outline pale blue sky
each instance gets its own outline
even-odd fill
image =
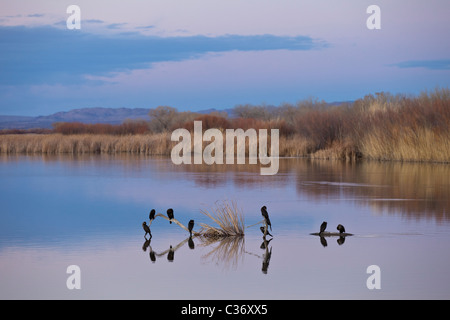
[[[83,107],[135,107],[154,108],[160,105],[170,105],[181,110],[222,109],[245,103],[277,105],[313,97],[330,101],[353,100],[378,91],[413,94],[439,86],[448,88],[450,81],[450,25],[449,20],[450,4],[448,0],[415,1],[313,0],[243,0],[79,1],[0,0],[0,115],[42,115]],[[366,26],[367,6],[377,4],[381,10],[381,30],[369,30]],[[67,6],[77,4],[81,10],[81,30],[66,29]]]

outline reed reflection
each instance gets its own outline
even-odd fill
[[[219,266],[224,269],[237,269],[240,263],[242,263],[245,255],[248,255],[256,257],[262,260],[262,264],[261,271],[265,274],[267,274],[272,253],[272,246],[269,245],[273,238],[267,239],[264,237],[259,249],[265,250],[262,255],[246,250],[244,236],[239,236],[216,238],[197,236],[193,236],[187,238],[174,246],[170,245],[167,249],[160,251],[155,251],[151,245],[151,239],[146,238],[142,246],[142,252],[149,252],[150,262],[155,263],[157,259],[166,257],[168,262],[174,262],[175,258],[175,252],[183,247],[187,243],[190,250],[194,250],[196,248],[194,238],[200,242],[199,247],[210,248],[212,249],[201,257],[203,261],[212,263]]]
[[[51,165],[58,163],[75,168],[93,168],[97,174],[111,176],[111,166],[116,170],[123,170],[128,174],[140,177],[153,173],[164,175],[166,181],[185,179],[192,180],[197,187],[220,188],[231,182],[236,188],[251,188],[255,186],[268,185],[272,187],[286,187],[294,183],[297,193],[309,197],[313,200],[325,200],[331,198],[353,199],[356,204],[368,206],[375,211],[380,211],[416,219],[433,218],[438,222],[449,221],[448,210],[450,206],[450,168],[449,164],[428,163],[384,162],[363,160],[350,162],[301,158],[280,158],[278,174],[273,176],[260,176],[259,166],[246,164],[238,165],[174,165],[168,157],[156,157],[122,154],[106,155],[59,155],[26,156],[27,161],[43,161]],[[21,161],[24,156],[7,156],[7,161]]]
[[[433,218],[438,222],[449,221],[448,209],[450,205],[450,168],[448,164],[360,161],[347,163],[340,161],[318,160],[310,160],[297,163],[293,168],[298,178],[296,184],[298,193],[306,195],[314,200],[324,200],[332,198],[339,198],[352,199],[355,203],[368,206],[377,212],[385,212],[415,219],[427,218]]]

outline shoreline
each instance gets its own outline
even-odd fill
[[[12,155],[17,154],[37,155],[78,154],[119,154],[123,153],[153,156],[170,156],[172,148],[179,142],[170,140],[171,134],[168,132],[153,134],[118,135],[96,134],[81,134],[65,135],[58,133],[30,134],[6,134],[0,135],[0,154]],[[285,137],[281,136],[279,146],[279,158],[301,158],[348,161],[367,160],[385,162],[435,163],[450,164],[450,156],[446,158],[433,158],[433,155],[427,155],[422,158],[416,156],[408,158],[389,157],[385,155],[379,157],[369,156],[360,151],[354,146],[340,144],[336,144],[330,147],[316,150],[312,147],[312,143],[302,136]],[[445,144],[441,150],[450,154],[450,148]],[[248,156],[248,142],[245,149]],[[204,148],[209,142],[203,142]]]

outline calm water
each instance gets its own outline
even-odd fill
[[[443,299],[450,299],[450,165],[385,162],[348,163],[299,159],[281,159],[279,173],[274,176],[260,176],[258,166],[174,166],[169,159],[132,156],[85,156],[81,157],[1,156],[0,161],[0,299],[103,299]],[[199,212],[223,200],[235,200],[245,215],[245,224],[249,226],[261,220],[260,207],[266,204],[272,223],[273,239],[265,246],[258,225],[247,229],[245,237],[234,241],[207,243],[198,238],[188,241],[188,233],[176,225],[159,218],[152,225],[153,238],[147,243],[141,225],[152,208],[164,213],[169,206],[175,210],[175,218],[186,225],[190,219],[200,222],[211,223]],[[333,231],[340,222],[353,235],[341,243],[337,237],[326,238],[326,245],[310,232],[317,232],[322,221],[328,221],[328,230]],[[68,265],[80,266],[81,289],[69,290],[65,283],[70,275],[66,272]],[[369,290],[366,284],[370,265],[380,266],[379,281],[381,288]]]

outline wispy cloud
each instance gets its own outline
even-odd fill
[[[394,64],[390,66],[395,66],[401,68],[423,68],[431,70],[450,70],[450,59],[439,59],[435,60],[415,60],[405,61]]]
[[[327,46],[326,42],[317,40],[307,36],[288,37],[271,35],[230,35],[214,37],[200,36],[170,37],[145,36],[138,33],[132,34],[100,35],[87,33],[80,30],[70,30],[48,26],[31,27],[16,26],[12,27],[0,27],[0,52],[2,52],[0,62],[0,84],[6,85],[27,84],[74,84],[86,81],[84,75],[107,75],[113,72],[131,70],[150,67],[152,63],[166,61],[178,61],[200,57],[204,54],[211,52],[242,51],[278,50],[309,50],[323,48]]]
[[[83,22],[90,23],[100,23],[98,24],[104,23],[104,21],[99,19],[85,19],[87,20],[83,20]]]
[[[119,29],[127,25],[127,23],[111,23],[113,24],[108,24],[106,27],[109,29]]]
[[[46,15],[37,13],[35,14],[30,14],[26,16],[28,17],[43,17]]]

